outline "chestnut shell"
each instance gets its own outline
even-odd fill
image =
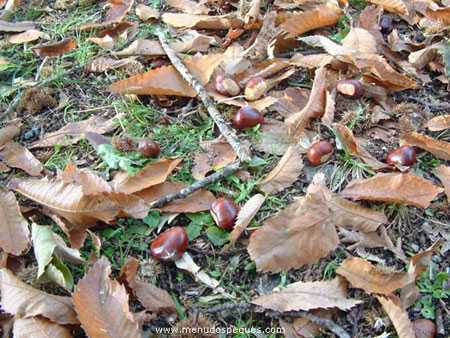
[[[163,232],[151,243],[150,248],[151,254],[156,258],[163,261],[177,260],[182,256],[187,249],[189,241],[187,232],[184,228],[180,226],[175,226]]]
[[[210,211],[213,218],[217,225],[221,228],[228,230],[233,230],[237,216],[240,208],[235,204],[233,200],[226,198],[217,198],[211,205]]]
[[[255,126],[264,122],[264,119],[261,113],[256,109],[250,106],[247,106],[240,108],[234,116],[232,121],[233,125],[236,129],[246,129],[251,128]]]

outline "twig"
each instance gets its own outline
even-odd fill
[[[167,42],[163,32],[158,30],[157,35],[163,49],[166,53],[173,66],[174,66],[183,78],[196,92],[202,101],[209,114],[219,129],[221,133],[226,139],[236,153],[241,162],[246,162],[250,160],[250,155],[248,150],[244,147],[242,145],[234,131],[228,126],[220,113],[217,109],[213,101],[201,83],[196,79],[193,76],[188,69],[183,63],[177,54]]]
[[[169,194],[151,203],[150,206],[152,208],[158,208],[162,206],[175,200],[182,199],[211,183],[213,183],[219,180],[232,174],[239,169],[240,165],[240,161],[236,161],[228,166],[213,174],[208,176],[201,180],[197,181],[191,185],[175,193]]]
[[[42,72],[43,68],[45,65],[48,59],[48,56],[44,58],[36,73],[35,77],[35,81],[38,81]]]

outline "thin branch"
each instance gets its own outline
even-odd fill
[[[234,131],[225,121],[223,117],[216,107],[214,101],[212,100],[202,84],[196,79],[193,76],[173,49],[168,44],[162,31],[158,31],[157,33],[161,46],[166,53],[173,66],[174,66],[183,78],[196,92],[206,108],[209,114],[219,129],[221,133],[226,139],[236,153],[241,162],[246,162],[250,160],[250,154],[248,149],[243,146]]]

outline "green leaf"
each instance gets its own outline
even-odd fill
[[[55,249],[57,245],[54,239],[52,230],[50,226],[41,226],[34,223],[32,225],[32,236],[33,248],[34,252],[38,265],[38,269],[37,278],[40,278],[44,273],[47,266],[52,260],[53,254]]]
[[[99,156],[105,163],[109,168],[114,169],[120,169],[126,172],[130,175],[134,175],[138,173],[140,169],[144,166],[147,160],[143,158],[139,153],[132,152],[128,153],[123,153],[114,148],[114,146],[110,144],[102,144],[97,147],[96,151]]]
[[[210,241],[216,246],[222,246],[229,241],[229,233],[226,231],[216,226],[209,226],[207,230],[207,236]]]
[[[159,224],[161,219],[161,215],[160,212],[156,211],[151,211],[148,216],[144,217],[143,222],[148,225],[151,229],[157,228]]]
[[[190,213],[186,215],[191,221],[192,222],[201,225],[214,225],[214,222],[212,217],[210,213],[208,212],[200,212],[198,213]]]
[[[72,274],[66,265],[56,256],[54,256],[52,262],[48,265],[44,275],[43,275],[42,279],[44,279],[52,281],[64,288],[70,291],[74,288],[74,282]]]
[[[200,236],[203,226],[200,224],[193,222],[192,222],[185,228],[189,238],[189,241],[191,241]]]

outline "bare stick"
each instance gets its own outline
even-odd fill
[[[211,183],[213,183],[225,177],[229,176],[238,170],[240,166],[240,162],[236,161],[228,166],[213,174],[208,176],[201,180],[197,181],[191,185],[175,193],[169,194],[149,204],[151,208],[158,208],[163,206],[166,204],[176,200],[185,198],[194,192],[202,188]]]
[[[219,129],[221,133],[234,150],[241,162],[246,162],[250,160],[250,155],[248,150],[244,147],[242,145],[234,131],[228,126],[220,113],[217,109],[213,101],[201,83],[196,79],[193,76],[173,49],[169,45],[166,40],[162,31],[158,31],[157,33],[161,46],[166,53],[173,66],[174,66],[183,78],[196,92],[202,101],[209,114]]]

